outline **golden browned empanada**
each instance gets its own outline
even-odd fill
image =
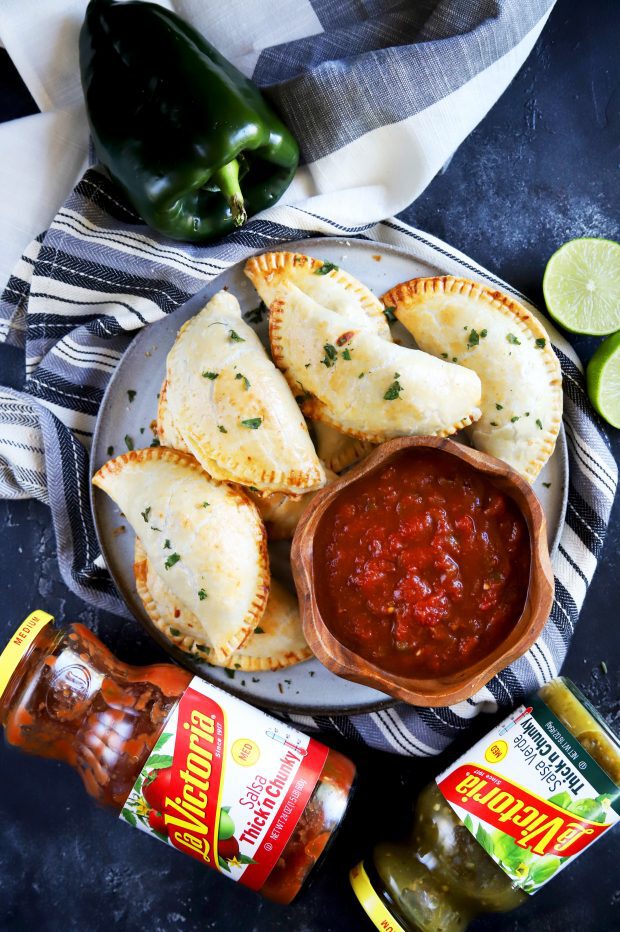
[[[174,424],[167,398],[167,382],[164,378],[159,394],[156,424],[157,437],[162,445],[168,447],[184,452],[190,452],[181,435]]]
[[[322,306],[340,315],[358,327],[367,329],[386,339],[391,339],[390,330],[381,301],[364,285],[348,273],[334,265],[302,254],[280,251],[267,253],[250,258],[245,265],[245,274],[251,280],[264,303],[269,307],[281,296],[282,288],[292,285]]]
[[[268,597],[270,577],[264,526],[255,506],[240,489],[210,478],[191,455],[162,447],[132,451],[109,461],[94,476],[92,481],[115,501],[139,537],[153,567],[184,607],[195,615],[209,635],[216,661],[222,662],[239,648],[260,623]]]
[[[309,658],[312,654],[303,636],[297,601],[294,596],[276,581],[272,579],[269,597],[260,623],[247,638],[244,644],[223,661],[218,662],[212,646],[208,627],[174,595],[160,575],[155,571],[139,539],[136,539],[134,570],[137,591],[151,620],[166,637],[180,648],[198,659],[228,668],[251,672],[287,667]]]
[[[370,453],[375,448],[373,444],[342,433],[324,422],[316,421],[313,425],[316,447],[319,458],[326,468],[331,470],[335,473],[339,473],[358,462]]]
[[[313,446],[304,420],[287,384],[269,358],[253,329],[243,321],[237,300],[229,292],[221,291],[212,298],[204,309],[182,327],[168,356],[166,380],[166,403],[175,428],[189,450],[212,476],[269,491],[297,492],[319,488],[324,484],[325,476]]]
[[[471,423],[479,416],[480,380],[476,374],[462,367],[436,359],[431,355],[386,341],[367,329],[359,329],[339,315],[321,306],[294,286],[289,286],[270,308],[270,336],[273,358],[291,386],[299,384],[303,390],[302,409],[307,416],[328,423],[343,432],[368,441],[379,442],[398,436],[431,434],[446,436]]]
[[[449,276],[414,280],[395,286],[383,298],[386,304],[394,307],[397,317],[410,332],[422,350],[439,357],[457,358],[460,365],[476,373],[482,382],[482,416],[468,430],[475,448],[504,460],[532,482],[552,454],[561,423],[563,403],[561,369],[543,324],[520,304],[500,291],[494,291],[474,282]]]
[[[248,494],[254,501],[265,524],[269,540],[281,540],[292,539],[298,523],[302,515],[318,491],[293,496],[280,493],[257,494],[248,489]],[[326,467],[326,485],[338,478],[335,472]]]

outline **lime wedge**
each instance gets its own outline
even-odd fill
[[[553,254],[548,263],[544,274],[543,291],[549,313],[561,326],[572,332],[595,335],[608,334],[620,329],[620,245],[610,240],[593,238],[583,238],[569,241]]]
[[[620,427],[620,333],[616,333],[602,342],[592,357],[587,368],[587,382],[588,392],[591,402],[602,417],[610,424],[615,427]]]

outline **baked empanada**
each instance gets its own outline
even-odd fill
[[[197,616],[175,597],[164,580],[154,569],[139,539],[136,539],[134,570],[137,591],[149,616],[159,630],[177,646],[197,659],[232,669],[247,671],[273,670],[293,665],[310,657],[311,652],[303,636],[297,601],[294,596],[276,581],[272,580],[268,601],[260,623],[248,637],[244,644],[223,661],[218,662],[211,644],[209,630]]]
[[[344,434],[327,424],[318,421],[313,423],[313,429],[315,437],[315,444],[319,458],[326,468],[331,470],[335,473],[339,473],[358,462],[371,452],[374,447],[371,443]]]
[[[250,258],[245,265],[245,273],[254,285],[264,303],[269,307],[282,295],[282,289],[292,284],[322,306],[344,317],[359,328],[367,329],[387,339],[391,339],[390,330],[381,301],[363,284],[343,270],[332,264],[301,254],[280,251],[267,253]]]
[[[269,540],[281,540],[292,539],[299,520],[317,492],[312,492],[301,495],[292,496],[281,493],[258,494],[248,489],[248,494],[254,501],[265,524]],[[334,471],[326,468],[326,485],[339,478]]]
[[[181,435],[174,424],[167,398],[167,381],[164,379],[159,393],[156,426],[157,436],[162,445],[184,452],[190,452]]]
[[[378,443],[397,436],[431,434],[446,436],[469,424],[479,416],[480,380],[476,374],[462,367],[436,359],[431,355],[394,344],[365,329],[360,329],[330,310],[322,307],[293,285],[289,285],[270,308],[270,337],[273,358],[291,386],[300,385],[303,393],[302,409],[308,417],[326,422],[347,434]]]
[[[92,481],[115,501],[140,538],[153,567],[181,603],[198,618],[203,629],[208,631],[216,661],[222,662],[239,648],[260,623],[268,597],[270,577],[264,526],[255,506],[241,490],[210,478],[191,455],[162,447],[132,451],[109,461],[95,474]]]
[[[287,384],[269,358],[253,329],[243,321],[237,300],[227,292],[222,291],[215,295],[204,309],[182,327],[167,358],[166,397],[172,422],[188,448],[209,474],[217,478],[272,491],[296,492],[320,488],[326,477],[313,446],[304,420]]]
[[[482,417],[468,429],[474,446],[507,462],[532,482],[552,454],[561,423],[563,403],[561,368],[542,323],[520,304],[501,292],[491,290],[475,282],[449,277],[414,280],[398,285],[382,297],[386,305],[394,307],[397,317],[411,333],[421,349],[438,357],[453,358],[479,376],[482,383]]]

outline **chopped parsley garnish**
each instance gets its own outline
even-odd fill
[[[244,316],[246,320],[250,323],[257,324],[261,322],[265,313],[267,313],[268,309],[265,303],[262,300],[259,305],[255,308],[247,312]]]
[[[485,327],[484,329],[480,331],[480,338],[484,339],[485,338],[487,337],[488,331]]]
[[[129,403],[132,403],[136,396],[137,392],[136,390],[127,390],[128,400],[129,398]]]
[[[165,549],[171,549],[171,543],[169,539],[165,539],[165,541],[163,547]]]
[[[508,333],[506,337],[507,341],[511,344],[516,345],[520,345],[521,341],[513,334],[512,333]]]
[[[154,438],[151,442],[150,447],[155,448],[155,447],[159,447],[161,444],[160,440],[158,438]]]
[[[396,310],[395,306],[388,306],[383,309],[383,313],[389,323],[394,323],[397,319],[395,314],[395,310]]]
[[[205,508],[209,507],[210,505],[210,503],[206,501],[203,501],[202,503],[202,507]]]
[[[542,422],[538,417],[535,422],[539,429],[543,430],[543,424]]]
[[[480,340],[480,336],[478,332],[474,329],[472,329],[469,335],[467,342],[467,349],[470,349],[479,344]]]
[[[327,343],[324,345],[325,357],[320,361],[328,368],[334,365],[337,358],[337,352],[336,348],[333,344]]]
[[[458,358],[456,357],[452,357],[452,361],[453,363],[457,363],[458,362]]]
[[[549,482],[543,482],[542,484],[545,488],[549,488],[551,487],[551,483]]]
[[[114,448],[113,446],[109,446],[107,449],[107,454],[108,456],[112,456],[114,453]]]
[[[260,417],[256,417],[240,421],[241,426],[254,430],[258,429],[261,425],[263,419]]]
[[[319,275],[326,275],[333,271],[338,271],[339,267],[331,262],[325,261],[320,267],[315,270],[314,274]]]
[[[209,649],[207,646],[200,644],[196,644],[195,647],[196,650],[206,653],[209,653]]]
[[[205,600],[208,596],[207,591],[203,588],[198,591],[198,596],[201,601]]]
[[[144,434],[145,429],[144,427],[140,427],[140,434]]]
[[[226,428],[222,425],[218,425],[218,429],[221,433],[225,433],[224,434],[228,432]]]
[[[442,354],[441,352],[441,357],[445,359],[448,359],[448,354],[444,352]]]
[[[133,440],[131,436],[127,434],[124,438],[124,441],[128,450],[133,452],[134,448],[134,444]]]
[[[180,633],[179,629],[170,626],[169,630],[170,634],[174,637],[179,637]]]
[[[347,347],[342,353],[342,358],[348,361],[352,359],[350,350]]]
[[[219,375],[220,374],[212,371],[204,371],[202,374],[203,378],[205,378],[213,381],[214,380],[218,378]]]
[[[254,629],[254,634],[262,634],[264,633],[264,629],[262,627],[258,626]]]
[[[359,379],[363,378],[365,375],[365,371],[364,373],[363,371],[359,373],[358,378]]]
[[[396,400],[400,398],[400,393],[404,390],[398,380],[399,376],[399,373],[394,373],[394,380],[388,388],[383,396],[384,400]]]
[[[492,421],[490,422],[491,426],[495,427],[499,426],[496,421]]]
[[[516,415],[515,415],[511,417],[511,423],[514,423],[520,419],[520,417]]]
[[[242,380],[243,382],[244,389],[247,390],[249,389],[251,383],[249,381],[246,376],[239,372],[239,373],[236,374],[235,379],[238,380]]]
[[[495,405],[497,410],[503,410],[503,405],[499,403],[495,403],[497,404]]]
[[[151,530],[155,532],[161,532],[161,529],[154,526],[151,526]]]
[[[545,348],[546,344],[546,339],[541,337],[535,340],[535,344],[536,348],[542,349]]]
[[[228,678],[233,679],[234,679],[235,675],[235,671],[231,669],[225,667],[224,671]]]
[[[245,342],[245,339],[239,336],[239,335],[235,330],[231,329],[229,332],[229,338],[231,342]]]
[[[180,561],[182,557],[178,553],[174,552],[167,558],[164,565],[166,570],[170,568]]]

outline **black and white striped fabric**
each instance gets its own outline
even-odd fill
[[[513,289],[447,245],[396,220],[380,220],[413,199],[490,106],[527,55],[553,3],[549,0],[480,0],[474,3],[425,0],[414,5],[396,0],[299,0],[299,33],[247,55],[240,50],[235,60],[271,91],[304,146],[305,164],[285,204],[279,204],[215,245],[200,247],[171,243],[145,228],[122,200],[106,173],[94,167],[86,173],[47,231],[28,247],[5,288],[0,306],[0,340],[23,350],[26,380],[23,392],[0,388],[0,496],[12,499],[34,497],[50,505],[61,572],[67,585],[89,603],[119,614],[128,614],[101,560],[89,507],[88,447],[107,382],[136,331],[176,309],[226,268],[257,251],[316,234],[363,237],[398,246],[447,273],[471,277],[515,294]],[[512,706],[559,670],[602,547],[617,480],[616,467],[586,396],[580,364],[567,343],[551,330],[552,341],[563,368],[571,483],[566,524],[555,560],[556,596],[551,617],[537,645],[470,700],[448,709],[418,709],[400,704],[383,711],[358,716],[316,719],[295,717],[303,727],[331,728],[379,749],[412,756],[437,754],[480,711]]]
[[[181,246],[156,239],[119,201],[116,189],[103,172],[93,169],[84,177],[45,235],[31,245],[5,289],[1,322],[5,341],[24,348],[27,379],[23,394],[0,388],[0,494],[7,498],[36,497],[50,505],[62,575],[68,585],[90,603],[119,614],[128,614],[101,561],[88,504],[89,474],[87,449],[107,381],[136,330],[174,310],[228,266],[256,251],[315,234],[359,236],[399,246],[450,274],[469,276],[507,291],[528,305],[523,295],[442,242],[393,219],[353,230],[293,207],[286,208],[286,224],[257,219],[215,246],[203,248]],[[418,709],[402,705],[371,714],[333,719],[295,717],[302,726],[334,729],[380,748],[401,754],[430,755],[439,752],[479,711],[511,706],[558,672],[601,550],[617,480],[616,466],[587,400],[580,364],[567,343],[551,330],[553,343],[562,365],[565,390],[565,424],[570,455],[570,489],[566,524],[555,560],[556,596],[551,617],[537,645],[471,699],[449,709]]]

